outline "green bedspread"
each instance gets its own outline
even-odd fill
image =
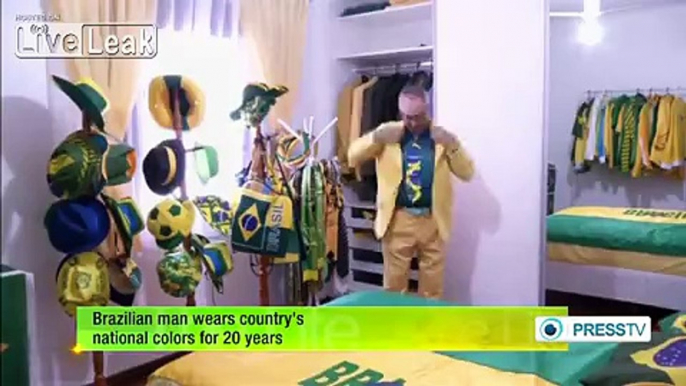
[[[615,250],[638,252],[665,256],[686,257],[686,211],[638,209],[634,208],[578,207],[573,207],[555,213],[547,218],[547,242],[552,242]]]
[[[479,364],[500,370],[511,372],[535,374],[555,384],[562,385],[580,385],[579,380],[605,365],[609,360],[617,345],[612,343],[578,343],[569,345],[569,352],[438,352],[442,355]],[[362,292],[351,294],[333,301],[326,306],[450,306],[455,304],[441,301],[423,299],[418,297],[380,291],[376,292]]]

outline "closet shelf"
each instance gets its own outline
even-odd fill
[[[394,49],[375,51],[339,56],[338,60],[344,61],[359,65],[386,65],[395,64],[401,62],[418,62],[432,59],[433,53],[433,46],[420,46],[398,49]]]
[[[368,12],[366,13],[338,17],[339,21],[353,22],[361,24],[380,25],[393,25],[422,20],[430,20],[432,17],[432,1],[428,2],[404,6],[399,6],[395,7],[391,6],[379,11]]]

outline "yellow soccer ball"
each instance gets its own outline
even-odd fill
[[[149,213],[147,218],[146,227],[156,240],[156,244],[162,249],[167,250],[172,250],[178,247],[191,233],[195,218],[195,209],[192,201],[188,200],[184,202],[174,199],[167,199],[157,204]]]

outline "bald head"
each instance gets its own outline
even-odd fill
[[[427,96],[426,92],[421,86],[409,85],[404,87],[400,93],[399,98],[398,105],[401,117],[407,129],[411,131],[414,134],[418,134],[429,127],[430,121],[427,114]]]

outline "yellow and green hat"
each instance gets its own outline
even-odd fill
[[[104,155],[107,151],[109,146],[106,138],[97,132],[89,133],[82,131],[78,131],[71,134],[55,148],[48,163],[47,180],[50,190],[55,197],[66,199],[84,196],[97,196],[105,186],[102,167]]]
[[[133,259],[128,258],[123,260],[119,259],[115,259],[108,261],[108,267],[110,283],[110,301],[121,306],[129,306],[133,305],[136,293],[140,288],[142,284],[142,272]]]
[[[77,307],[82,306],[106,306],[110,297],[110,287],[107,263],[101,255],[95,252],[86,252],[67,256],[61,261],[57,271],[57,287],[58,299],[64,310],[70,316],[75,316]]]
[[[183,249],[166,252],[163,258],[157,263],[157,271],[160,287],[167,294],[174,297],[185,297],[193,294],[202,278],[202,261],[198,258],[194,257]]]
[[[113,186],[125,184],[131,181],[137,169],[137,154],[134,148],[124,143],[117,143],[115,144],[110,144],[108,149],[103,158],[103,164],[102,169],[106,186]]]
[[[103,194],[101,196],[114,222],[124,244],[126,256],[130,258],[134,238],[144,230],[144,222],[137,205],[132,198],[128,197],[121,199],[115,199]]]
[[[231,120],[237,120],[243,117],[252,124],[256,124],[262,121],[266,116],[271,108],[276,102],[277,98],[285,94],[289,91],[287,87],[283,86],[276,86],[272,87],[262,82],[250,83],[244,87],[242,101],[240,106],[230,114]]]
[[[87,115],[91,122],[97,126],[100,130],[104,130],[104,120],[103,115],[109,107],[109,102],[101,88],[91,78],[83,78],[74,83],[54,75],[52,77],[58,88],[66,94],[79,108],[83,112]]]
[[[194,163],[196,172],[200,180],[205,185],[209,180],[217,175],[219,166],[217,150],[213,147],[196,144],[192,150],[194,154]]]
[[[230,203],[220,197],[213,195],[209,195],[205,196],[199,196],[193,199],[194,204],[204,221],[213,229],[221,233],[222,235],[230,237],[233,218],[233,214]]]
[[[223,242],[212,243],[205,237],[201,235],[193,234],[191,243],[195,256],[201,259],[213,285],[219,293],[223,293],[223,277],[233,270],[233,263],[231,247],[227,243]]]
[[[203,91],[193,80],[188,77],[179,75],[166,75],[156,77],[150,82],[148,93],[149,97],[148,106],[154,120],[163,128],[174,130],[174,99],[177,94],[179,98],[178,104],[182,127],[182,131],[188,131],[193,129],[201,124],[204,118],[205,112],[205,97]]]
[[[193,203],[189,200],[182,202],[178,200],[170,198],[159,203],[149,212],[147,220],[147,229],[154,237],[158,246],[165,250],[172,250],[182,244],[185,239],[191,235],[191,231],[195,220],[195,209]]]

